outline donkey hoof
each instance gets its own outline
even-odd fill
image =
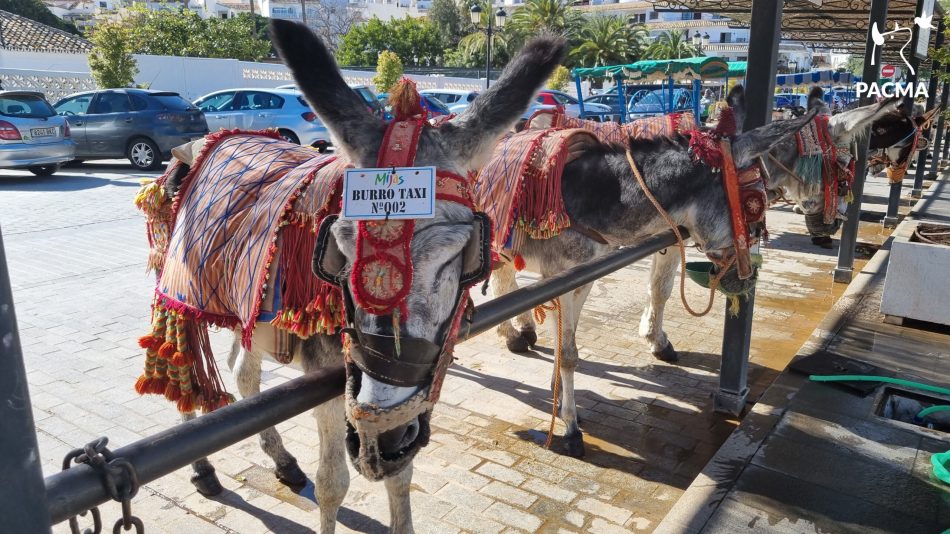
[[[218,478],[215,473],[214,469],[212,469],[206,473],[193,475],[190,480],[200,494],[206,497],[216,496],[222,493],[223,488]]]
[[[275,474],[279,481],[285,485],[293,489],[303,488],[307,484],[308,480],[307,476],[300,468],[296,460],[292,460],[284,465],[278,465],[275,469]]]
[[[662,350],[652,352],[654,357],[659,360],[672,363],[678,361],[678,354],[669,341]]]
[[[526,338],[522,335],[516,337],[510,338],[506,338],[506,344],[509,351],[517,353],[529,352],[531,345]]]
[[[525,329],[520,331],[521,338],[522,338],[527,342],[530,347],[534,347],[536,345],[538,338],[536,331],[532,329]]]
[[[580,458],[585,455],[585,449],[583,441],[583,435],[580,431],[575,434],[567,435],[563,436],[565,441],[564,446],[565,452],[569,457]]]

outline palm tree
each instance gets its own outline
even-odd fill
[[[476,67],[483,67],[485,63],[487,39],[486,33],[482,31],[477,31],[462,38],[457,46],[466,65]],[[494,29],[492,37],[492,66],[497,67],[505,65],[510,57],[509,48],[509,36],[505,30]]]
[[[555,34],[568,38],[573,38],[583,22],[583,17],[580,12],[574,9],[567,0],[527,0],[523,5],[514,10],[511,16],[510,27],[517,33],[526,38],[543,33]]]
[[[631,26],[617,16],[597,16],[586,20],[578,35],[582,43],[571,51],[571,58],[580,65],[587,67],[615,65],[637,61],[644,47],[644,42],[649,35],[642,26]]]
[[[689,42],[684,33],[673,31],[664,31],[656,37],[653,41],[647,48],[644,54],[644,59],[680,59],[698,56],[698,52],[694,46]]]

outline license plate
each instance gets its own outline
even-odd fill
[[[57,128],[53,127],[49,128],[34,128],[30,130],[31,136],[35,138],[38,137],[44,137],[55,136],[57,132]]]

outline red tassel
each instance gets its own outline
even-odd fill
[[[168,384],[168,378],[152,378],[148,385],[148,389],[146,393],[161,395],[163,395]]]
[[[523,257],[519,254],[514,254],[514,268],[518,271],[523,271],[526,267],[526,263]]]
[[[140,376],[135,384],[135,390],[138,394],[143,395],[149,392],[149,388],[151,387],[151,379],[143,374]]]
[[[165,341],[160,347],[158,351],[158,355],[160,358],[167,359],[172,357],[178,348],[173,343]]]
[[[181,391],[177,383],[169,383],[166,387],[164,393],[165,398],[171,401],[178,401],[181,397]]]
[[[185,395],[180,398],[177,402],[177,407],[179,412],[184,413],[191,413],[195,411],[194,395]]]
[[[139,346],[144,349],[148,349],[153,347],[155,345],[156,339],[153,335],[149,334],[150,335],[141,336],[138,341]]]

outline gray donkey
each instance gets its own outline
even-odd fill
[[[551,239],[527,239],[519,251],[528,269],[547,278],[623,246],[630,246],[669,228],[638,185],[626,155],[628,148],[649,189],[676,224],[688,229],[692,237],[714,262],[727,261],[732,253],[733,239],[729,208],[721,175],[695,159],[689,150],[687,136],[678,136],[650,139],[630,139],[628,147],[599,144],[586,150],[565,166],[562,179],[562,197],[572,225]],[[578,362],[575,333],[581,310],[591,288],[589,284],[560,297],[560,311],[563,320],[560,415],[566,426],[565,449],[570,456],[581,456],[584,452],[582,433],[578,426],[574,396],[573,375]],[[771,124],[737,136],[732,143],[733,158],[737,169],[749,168],[761,156],[808,123],[815,113],[811,112],[800,118]],[[537,339],[533,321],[528,313],[518,317],[520,332],[507,321],[498,327],[510,350],[526,351]],[[498,296],[517,289],[513,262],[507,262],[491,276],[493,295]],[[720,283],[741,291],[750,280],[739,280],[734,269],[729,269]],[[674,251],[661,258],[674,262],[679,256]],[[660,329],[652,337],[665,337]]]
[[[383,479],[390,498],[391,531],[404,533],[413,531],[409,498],[413,456],[428,440],[428,411],[404,414],[400,409],[409,397],[404,390],[351,369],[346,398],[337,398],[314,409],[320,438],[319,468],[316,475],[316,495],[320,508],[321,532],[333,533],[337,514],[350,483],[345,452],[356,439],[356,449],[371,451],[352,458],[358,470],[371,479]],[[464,113],[437,128],[423,127],[417,148],[415,166],[431,165],[464,177],[477,170],[499,138],[524,113],[537,90],[563,58],[566,46],[560,38],[538,38],[525,45],[490,89],[482,93]],[[405,302],[408,313],[401,328],[403,356],[414,346],[443,346],[446,323],[453,320],[463,273],[463,259],[477,223],[473,210],[457,203],[437,200],[434,218],[416,220],[411,242],[413,278]],[[387,125],[372,115],[345,83],[329,50],[307,27],[292,22],[272,20],[271,33],[278,50],[313,109],[330,130],[336,146],[356,167],[375,167]],[[275,330],[269,323],[256,323],[250,350],[242,350],[238,330],[228,364],[235,372],[240,394],[246,398],[260,391],[261,361],[274,347]],[[316,335],[297,345],[292,363],[306,372],[343,363],[340,336]],[[272,427],[259,435],[262,448],[275,462],[277,476],[288,485],[301,486],[307,481],[294,458],[286,450],[277,431]],[[356,436],[344,416],[354,406],[360,409],[389,409],[396,422],[372,443],[358,443],[365,435]],[[368,337],[383,345],[393,344],[393,318],[374,315],[356,305],[351,314],[351,325],[359,334],[356,351]],[[347,270],[356,257],[357,222],[338,220],[330,228],[329,243],[342,253]],[[221,487],[207,458],[194,463],[193,481],[201,493],[208,495],[220,492]],[[184,164],[166,183],[169,195],[175,194],[188,167]]]

